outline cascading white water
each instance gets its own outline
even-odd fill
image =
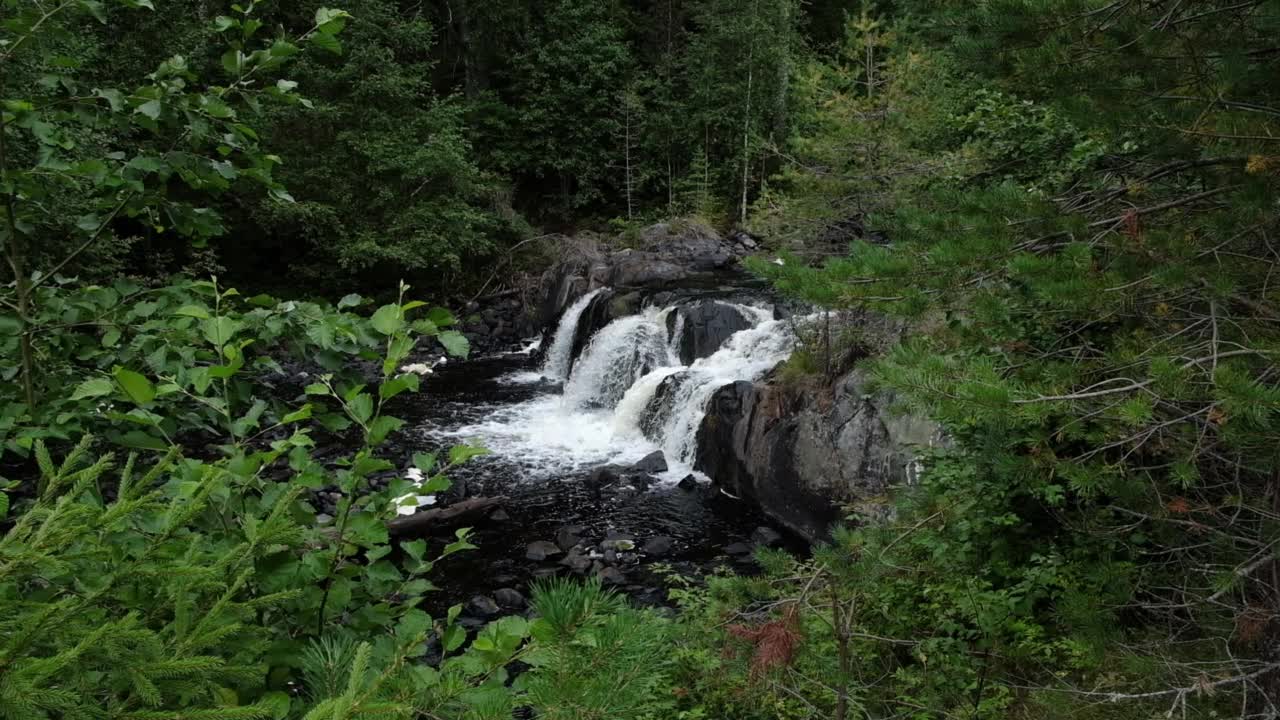
[[[656,368],[678,364],[668,344],[665,320],[671,309],[648,308],[641,313],[615,320],[597,333],[574,366],[573,371],[564,388],[564,402],[572,407],[587,408],[613,408],[636,381]]]
[[[659,434],[664,452],[669,459],[690,466],[695,460],[697,432],[704,418],[710,398],[721,387],[739,381],[753,381],[791,355],[795,340],[788,322],[780,320],[770,320],[736,333],[716,352],[708,357],[696,360],[687,370],[686,376],[675,388],[670,404],[671,410]]]
[[[599,288],[584,295],[571,304],[563,313],[555,333],[552,345],[548,351],[542,369],[542,375],[559,381],[567,378],[572,362],[572,346],[580,317],[596,296],[603,292],[606,288]]]
[[[633,462],[656,449],[663,449],[670,468],[665,477],[675,481],[692,470],[696,452],[696,434],[706,413],[708,402],[717,389],[739,380],[754,381],[789,355],[795,341],[789,322],[774,320],[772,308],[732,305],[755,326],[733,334],[718,351],[687,366],[679,364],[679,355],[683,313],[676,316],[672,333],[667,331],[668,316],[676,307],[648,308],[638,314],[617,319],[596,333],[576,362],[571,359],[573,339],[580,317],[600,289],[578,300],[564,313],[542,372],[546,376],[565,379],[563,394],[539,397],[517,405],[496,408],[477,424],[436,431],[441,438],[477,440],[495,453],[524,464],[531,474],[544,477],[598,464]],[[654,414],[654,401],[664,381],[676,380],[663,394],[660,413]]]

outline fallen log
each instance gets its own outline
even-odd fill
[[[465,523],[508,501],[506,496],[495,497],[480,497],[463,500],[446,507],[421,510],[411,515],[399,517],[386,523],[388,531],[393,534],[404,534],[438,528],[447,528]]]

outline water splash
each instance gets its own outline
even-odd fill
[[[648,308],[640,314],[624,317],[610,323],[596,334],[576,364],[564,390],[564,402],[571,407],[612,409],[624,396],[627,390],[642,377],[657,368],[679,364],[668,345],[665,321],[670,309]]]
[[[713,393],[732,382],[756,380],[789,356],[796,341],[789,321],[773,320],[773,309],[734,305],[754,326],[732,335],[718,351],[685,367],[678,360],[679,333],[667,333],[667,318],[677,307],[651,307],[638,314],[617,319],[598,332],[574,365],[561,395],[544,395],[522,403],[485,409],[477,421],[460,427],[438,429],[432,434],[451,440],[470,440],[481,443],[496,454],[521,465],[533,477],[550,477],[606,463],[630,464],[656,449],[663,449],[670,468],[663,478],[674,481],[691,472],[696,452],[696,436]],[[567,372],[573,335],[581,315],[597,291],[577,300],[564,314],[542,373],[556,378],[555,371]],[[661,388],[664,394],[657,413],[654,403]]]
[[[572,362],[572,349],[574,337],[581,316],[594,298],[606,289],[600,288],[581,296],[563,312],[556,330],[551,347],[548,351],[542,369],[542,375],[557,380],[567,379]]]
[[[687,368],[686,375],[672,390],[673,395],[669,402],[670,412],[658,433],[662,448],[669,459],[691,466],[695,460],[697,432],[705,416],[709,399],[718,389],[735,382],[756,380],[791,355],[795,340],[789,323],[782,320],[770,320],[734,334],[715,354],[697,360]]]

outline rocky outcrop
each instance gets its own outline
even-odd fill
[[[740,241],[728,242],[711,228],[694,222],[681,221],[653,225],[641,232],[635,247],[609,251],[607,245],[624,243],[620,238],[606,243],[598,236],[588,234],[562,239],[557,254],[563,259],[543,275],[544,298],[540,305],[541,324],[548,325],[576,298],[598,287],[611,287],[623,295],[631,291],[653,292],[665,289],[706,285],[739,275],[738,260],[749,249]]]
[[[788,386],[775,380],[756,383],[738,382],[720,389],[713,397],[697,437],[697,467],[728,493],[758,505],[770,518],[811,540],[823,539],[831,523],[841,517],[840,507],[852,505],[865,516],[886,512],[885,493],[891,485],[914,482],[920,449],[942,442],[940,428],[926,419],[896,412],[891,392],[868,392],[865,373],[856,369],[823,390]]]
[[[731,304],[712,300],[701,300],[678,308],[667,317],[668,333],[674,335],[682,364],[691,364],[694,360],[712,355],[735,333],[752,327],[753,323]]]

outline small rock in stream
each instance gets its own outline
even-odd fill
[[[541,561],[561,555],[563,552],[556,544],[548,541],[535,541],[527,545],[525,556],[528,560]]]
[[[526,606],[527,602],[524,596],[516,590],[511,588],[501,588],[494,592],[494,598],[499,606],[503,608],[517,610],[523,609]]]
[[[492,617],[497,615],[501,612],[498,603],[492,598],[482,595],[478,595],[471,598],[466,607],[467,612],[482,617]]]
[[[657,557],[662,557],[670,553],[673,547],[673,541],[670,537],[662,536],[658,536],[646,540],[642,547],[643,552],[648,556]]]
[[[634,550],[636,546],[634,538],[628,537],[619,537],[615,538],[607,539],[601,543],[601,549],[606,552],[617,551],[625,551]]]
[[[624,573],[616,568],[612,567],[603,567],[598,571],[597,576],[604,585],[621,585],[626,583],[626,578]]]
[[[752,534],[751,539],[755,544],[765,547],[775,547],[781,544],[783,540],[781,534],[771,528],[764,526],[760,526],[755,529]]]
[[[501,523],[507,522],[511,519],[508,513],[504,509],[500,508],[491,513],[488,517],[490,521]]]
[[[659,450],[651,453],[633,465],[631,470],[649,474],[658,474],[668,471],[668,465],[663,452]]]
[[[739,542],[735,542],[723,548],[728,555],[735,556],[750,555],[752,551],[751,547],[745,543]]]
[[[560,564],[565,566],[577,574],[585,574],[592,564],[592,559],[575,550],[569,553],[567,557],[560,561]]]
[[[560,549],[567,552],[582,541],[581,533],[586,529],[578,525],[569,525],[561,528],[557,531],[555,542]]]
[[[689,491],[694,491],[698,489],[700,485],[697,479],[693,474],[689,474],[679,481],[677,487],[682,490]]]

